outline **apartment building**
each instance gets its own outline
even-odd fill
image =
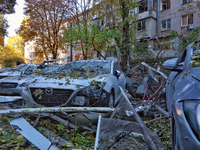
[[[137,27],[138,25],[137,32],[137,39],[146,39],[151,37],[155,35],[157,31],[157,27],[156,29],[157,23],[157,1],[155,0],[141,0],[140,2],[140,6],[137,8],[135,8],[135,13],[138,14],[138,18]]]
[[[199,26],[200,26],[200,18],[198,14],[200,13],[200,9],[195,9],[196,12],[188,12],[189,8],[187,7],[192,4],[193,8],[196,4],[192,2],[194,1],[192,0],[140,0],[140,7],[135,10],[139,15],[138,24],[137,35],[137,39],[139,40],[144,39],[148,41],[149,47],[154,48],[159,48],[159,42],[161,42],[164,37],[168,37],[170,33],[170,31],[174,30],[178,32],[178,34],[182,33],[185,35],[191,33],[193,29]],[[174,40],[174,45],[172,46],[177,46],[178,44],[176,40]],[[184,7],[187,8],[183,11],[178,11]],[[169,55],[174,55],[172,49]]]
[[[188,8],[187,7],[190,5],[195,5],[192,0],[140,0],[140,6],[134,10],[137,15],[138,13],[137,30],[137,40],[140,41],[148,41],[149,47],[151,48],[155,48],[159,49],[159,41],[161,42],[164,37],[169,36],[170,31],[174,30],[178,32],[179,34],[181,33],[186,34],[191,33],[193,29],[199,26],[200,26],[200,17],[197,15],[200,13],[200,9],[195,9],[196,13],[190,12],[192,13],[188,13]],[[64,50],[59,50],[63,53],[59,53],[59,57],[65,57],[69,58],[70,61],[71,59],[70,44],[66,45],[66,49]],[[76,51],[74,46],[73,48],[73,60],[83,59],[82,58],[82,53],[77,48]],[[168,54],[172,56],[174,55],[174,51],[172,49]],[[183,11],[179,11],[183,6],[187,8]],[[67,25],[68,27],[71,21],[69,19],[66,23]],[[82,13],[77,16],[81,18],[83,14]],[[176,40],[174,40],[174,45],[177,45]],[[94,55],[94,58],[98,58],[98,56]],[[108,56],[109,56],[113,54],[109,54]]]

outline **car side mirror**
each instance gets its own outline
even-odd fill
[[[115,72],[117,78],[121,75],[121,71],[117,70]]]
[[[173,71],[182,71],[183,69],[183,65],[179,65],[178,62],[179,58],[174,58],[167,60],[163,63],[163,67],[166,69]]]

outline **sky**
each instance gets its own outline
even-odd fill
[[[17,0],[17,4],[15,6],[15,12],[14,14],[6,15],[4,16],[6,17],[8,21],[9,27],[7,31],[8,31],[8,36],[14,36],[16,35],[15,30],[19,28],[21,23],[24,16],[23,14],[24,0]],[[5,39],[5,43],[7,41],[8,37],[6,37]]]

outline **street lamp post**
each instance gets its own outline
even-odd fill
[[[70,53],[71,61],[73,61],[73,57],[72,48],[72,35],[71,31],[72,27],[72,23],[70,23],[70,31],[71,35],[69,36],[71,36],[70,49]]]

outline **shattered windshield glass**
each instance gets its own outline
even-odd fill
[[[109,62],[100,62],[82,61],[75,61],[77,62],[72,62],[65,65],[56,72],[61,74],[61,76],[60,78],[68,76],[74,78],[81,78],[85,79],[94,77],[99,75],[106,74],[110,73],[111,71],[111,63]]]
[[[30,66],[27,64],[22,64],[24,65],[19,65],[11,69],[11,71],[24,71]]]
[[[67,64],[61,68],[61,71],[64,72],[68,72],[73,71],[82,72],[86,71],[87,72],[94,72],[103,73],[107,74],[105,73],[110,73],[111,64],[110,62],[73,62],[68,64]]]
[[[34,67],[33,69],[29,69],[26,73],[40,73],[45,74],[53,72],[58,70],[62,65],[45,65],[44,67],[38,66]]]

